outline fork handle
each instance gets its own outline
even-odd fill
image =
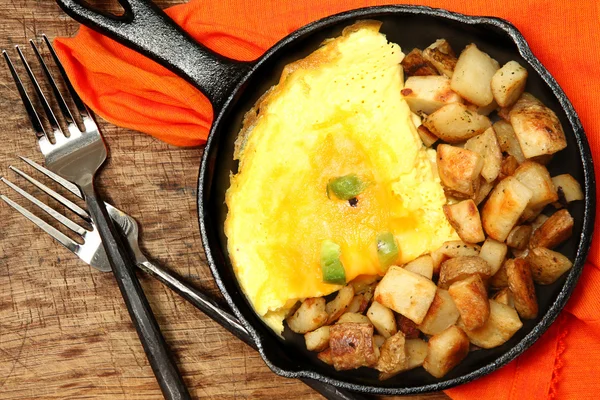
[[[96,195],[93,183],[80,186],[91,217],[98,230],[109,261],[131,318],[165,399],[170,400],[190,400],[190,395],[184,383],[176,364],[169,351],[166,343],[140,284],[135,274],[135,264],[128,249],[125,245],[121,235],[112,222],[104,204]]]

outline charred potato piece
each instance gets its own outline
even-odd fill
[[[509,61],[493,75],[491,82],[491,88],[494,98],[500,107],[508,107],[514,104],[524,91],[528,75],[527,70],[515,61]]]
[[[431,280],[397,266],[391,266],[375,290],[374,300],[383,305],[403,315],[418,324],[422,322],[435,296],[436,290],[436,286]]]
[[[377,362],[376,349],[374,345],[373,334],[373,327],[371,324],[349,323],[343,323],[330,326],[330,337],[329,344],[331,351],[331,358],[335,369],[339,371],[353,369],[363,366],[373,367]]]
[[[405,338],[401,331],[386,339],[382,346],[380,348],[380,356],[375,367],[375,368],[381,372],[389,374],[394,374],[407,369],[408,361],[405,349]]]
[[[524,161],[515,171],[513,175],[520,182],[531,190],[532,196],[527,206],[530,209],[535,210],[539,209],[540,210],[547,205],[558,200],[558,195],[548,171],[545,166],[531,161]]]
[[[433,335],[441,332],[456,323],[460,315],[458,310],[452,298],[447,290],[437,289],[435,297],[424,319],[418,327],[420,331],[428,335]]]
[[[480,183],[479,176],[483,166],[483,159],[475,152],[444,144],[440,144],[437,148],[437,163],[440,179],[446,193],[456,197],[464,199],[469,198],[474,198],[477,192]]]
[[[484,241],[485,237],[482,226],[478,208],[474,201],[470,199],[451,205],[444,205],[443,210],[449,222],[463,241],[469,243],[478,243]]]
[[[491,273],[492,275],[496,274],[502,265],[506,257],[507,252],[508,248],[506,244],[495,240],[490,238],[487,238],[481,247],[481,250],[478,256],[485,260],[490,267]]]
[[[557,191],[558,196],[560,201],[565,205],[573,201],[580,200],[584,200],[584,195],[580,185],[571,175],[567,174],[564,174],[552,177],[552,181]]]
[[[519,164],[526,160],[512,126],[509,122],[502,120],[493,123],[493,128],[496,135],[502,152],[508,153],[508,154],[513,156],[517,160]]]
[[[403,267],[405,270],[413,272],[421,275],[431,280],[433,276],[434,267],[434,263],[431,255],[427,254],[422,256],[421,256],[414,260],[408,263]]]
[[[365,297],[364,294],[359,294],[355,295],[351,302],[346,311],[346,313],[361,313],[365,310],[366,310],[369,304],[369,303]]]
[[[351,285],[347,285],[342,288],[338,292],[337,296],[331,301],[327,303],[326,307],[326,311],[328,315],[327,324],[330,324],[336,321],[342,314],[346,312],[350,305],[354,297],[354,290]]]
[[[506,269],[506,262],[504,262],[498,270],[492,277],[489,282],[491,287],[498,289],[508,287],[508,281]]]
[[[548,218],[539,228],[535,230],[530,240],[529,245],[530,248],[542,247],[552,249],[570,237],[572,232],[574,221],[568,210],[564,209],[558,211]]]
[[[460,317],[466,330],[471,330],[479,328],[483,326],[489,316],[489,305],[486,288],[479,275],[473,275],[465,279],[454,283],[448,288],[448,292],[452,298],[460,314]]]
[[[521,225],[513,228],[506,239],[506,243],[509,247],[520,250],[523,250],[527,248],[532,232],[532,227],[529,225]]]
[[[431,147],[438,139],[438,137],[436,136],[423,125],[419,125],[417,129],[417,133],[418,133],[423,143],[426,147]]]
[[[537,283],[543,285],[548,285],[554,283],[557,279],[571,268],[573,264],[568,258],[560,253],[544,248],[533,248],[529,253],[525,259],[530,263],[533,280]]]
[[[401,331],[407,339],[417,339],[420,335],[420,331],[417,324],[400,314],[396,314],[396,325],[399,331]],[[435,298],[434,301],[435,303]]]
[[[529,93],[524,93],[515,104],[512,108],[509,114],[510,121],[525,157],[530,158],[547,154],[553,154],[565,148],[567,144],[564,132],[560,121],[554,112]]]
[[[308,298],[302,302],[301,306],[290,316],[286,320],[289,327],[293,332],[303,334],[314,330],[324,325],[327,321],[328,315],[326,311],[325,298]]]
[[[409,106],[412,112],[419,114],[431,114],[445,105],[451,103],[463,103],[459,95],[452,91],[450,87],[450,80],[444,76],[411,76],[406,81],[401,93]]]
[[[367,312],[367,316],[370,321],[374,326],[378,333],[387,339],[388,338],[396,334],[397,331],[396,322],[393,312],[388,308],[375,301],[371,305],[371,306]]]
[[[539,214],[531,223],[531,225],[534,233],[541,225],[546,222],[549,217],[544,214]]]
[[[449,43],[444,39],[439,39],[423,51],[423,57],[433,65],[441,75],[451,78],[457,62],[456,56]]]
[[[381,372],[379,375],[379,380],[383,381],[392,377],[396,375],[401,372],[413,369],[423,365],[423,363],[427,355],[428,347],[426,342],[420,339],[410,339],[406,338],[405,343],[404,349],[406,354],[407,361],[406,368],[401,370],[394,373],[387,373]]]
[[[466,257],[458,257],[449,259],[442,263],[438,284],[440,288],[448,289],[451,284],[457,281],[462,280],[470,276],[475,274],[479,275],[482,279],[486,280],[491,277],[491,270],[486,261],[479,257],[468,256]]]
[[[469,339],[463,330],[455,326],[451,326],[442,332],[430,338],[428,344],[428,353],[423,364],[424,369],[436,378],[440,378],[444,376],[466,357],[469,351]]]
[[[465,144],[465,149],[473,151],[479,154],[482,158],[484,162],[481,172],[481,176],[488,182],[493,182],[499,176],[502,160],[502,153],[494,130],[491,126],[483,133],[468,140]]]
[[[514,302],[514,297],[512,293],[508,287],[505,288],[499,291],[493,296],[493,300],[494,300],[499,303],[506,305],[513,308],[515,307]]]
[[[422,50],[415,48],[405,56],[402,61],[401,64],[405,72],[406,76],[417,76],[438,75],[436,68],[427,60],[423,57]]]
[[[325,350],[329,345],[329,341],[330,335],[329,331],[330,327],[328,326],[323,326],[311,332],[304,334],[306,346],[309,351],[314,351],[319,352]]]
[[[508,282],[508,286],[512,293],[514,298],[515,308],[522,319],[532,319],[536,317],[538,312],[538,306],[531,269],[528,262],[523,259],[509,259],[506,263],[506,269]]]
[[[469,139],[482,133],[492,125],[488,117],[469,110],[465,105],[457,102],[453,102],[443,106],[427,116],[422,122],[425,127],[435,135],[446,142],[454,144]]]
[[[347,312],[346,311],[336,322],[336,324],[351,323],[362,323],[371,324],[371,321],[364,315],[359,313]]]
[[[532,195],[532,191],[513,177],[507,177],[499,183],[492,192],[482,209],[481,216],[483,227],[486,233],[492,238],[501,242],[505,241],[508,235],[518,221],[521,215],[527,206]]]
[[[465,330],[466,335],[468,336],[471,343],[479,347],[486,349],[494,348],[503,344],[507,341],[522,327],[522,323],[515,309],[509,306],[500,303],[493,300],[489,300],[490,314],[484,326],[478,329],[470,331]],[[459,325],[462,323],[459,320]]]
[[[461,53],[459,57],[452,77],[451,86],[454,91],[471,103],[481,106],[489,105],[494,99],[491,87],[491,82],[494,75],[499,68],[498,62],[482,51],[474,44],[469,44]]]

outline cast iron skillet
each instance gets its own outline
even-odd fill
[[[590,150],[580,121],[570,102],[555,80],[534,56],[519,31],[509,23],[497,18],[471,17],[442,10],[416,6],[388,6],[364,8],[334,15],[312,23],[294,32],[279,42],[255,62],[242,63],[217,55],[191,39],[155,6],[144,0],[120,0],[126,12],[122,17],[109,16],[84,7],[75,0],[57,0],[65,11],[79,21],[148,56],[188,80],[209,98],[214,108],[214,122],[205,148],[200,171],[198,196],[199,222],[207,259],[215,279],[227,302],[254,339],[265,362],[276,373],[288,377],[312,378],[344,388],[374,394],[402,395],[442,390],[474,379],[491,372],[515,358],[536,341],[555,319],[572,292],[581,273],[591,242],[595,210],[595,181]],[[473,352],[443,379],[432,378],[421,367],[380,383],[374,370],[363,369],[339,372],[317,360],[314,354],[305,350],[302,338],[286,333],[287,341],[282,341],[267,328],[255,314],[238,286],[227,254],[223,223],[227,213],[224,196],[229,184],[229,173],[237,171],[237,163],[233,161],[233,143],[240,128],[243,115],[267,89],[276,83],[284,66],[311,53],[326,38],[338,36],[344,27],[360,19],[375,19],[383,22],[382,30],[390,41],[398,43],[403,49],[424,48],[438,38],[447,38],[455,49],[461,49],[472,41],[502,64],[514,58],[529,70],[527,89],[557,113],[566,132],[568,147],[556,155],[549,168],[552,175],[568,172],[584,185],[585,201],[572,203],[569,208],[575,220],[573,237],[557,249],[574,261],[574,267],[555,284],[538,289],[540,311],[538,319],[524,322],[523,328],[504,345],[494,349]]]

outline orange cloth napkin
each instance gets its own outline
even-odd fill
[[[195,146],[205,142],[212,119],[212,110],[207,100],[193,87],[158,65],[90,30],[82,27],[75,39],[57,39],[55,45],[76,88],[85,102],[98,114],[114,124],[145,132],[174,145]],[[598,239],[596,235],[588,261],[576,290],[565,310],[542,338],[519,358],[501,369],[478,380],[447,391],[453,399],[587,399],[600,398],[600,382],[594,370],[600,366],[600,317],[598,313],[600,286]],[[524,34],[534,53],[555,77],[573,103],[580,116],[597,162],[600,149],[600,95],[600,3],[596,1],[506,0],[493,2],[485,0],[422,0],[408,3],[444,8],[471,15],[493,15],[509,20]],[[215,51],[235,59],[254,60],[281,38],[307,23],[334,13],[365,6],[385,4],[390,1],[359,0],[247,1],[242,0],[212,1],[194,1],[170,8],[166,12],[196,39]]]

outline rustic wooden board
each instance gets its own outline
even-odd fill
[[[0,207],[0,397],[6,400],[43,399],[161,399],[161,395],[111,274],[103,274],[88,267],[3,203]],[[99,120],[112,155],[99,180],[100,191],[114,204],[132,214],[142,226],[143,249],[157,262],[174,270],[214,296],[219,296],[206,264],[200,240],[196,215],[196,181],[202,149],[182,149],[169,146],[145,135],[116,127]],[[256,353],[207,317],[154,280],[141,276],[142,283],[168,342],[172,347],[193,397],[201,399],[274,398],[297,399],[316,399],[321,397],[299,381],[280,378],[271,372]],[[51,1],[21,0],[0,2],[0,48],[11,48],[16,44],[26,45],[29,38],[39,38],[42,32],[50,37],[74,35],[78,27]],[[0,67],[0,175],[24,185],[7,167],[12,164],[31,172],[16,156],[21,155],[42,162],[7,68]],[[2,184],[0,192],[25,205],[25,201]],[[448,399],[442,393],[405,399]],[[162,8],[179,2],[174,0],[157,1]]]

